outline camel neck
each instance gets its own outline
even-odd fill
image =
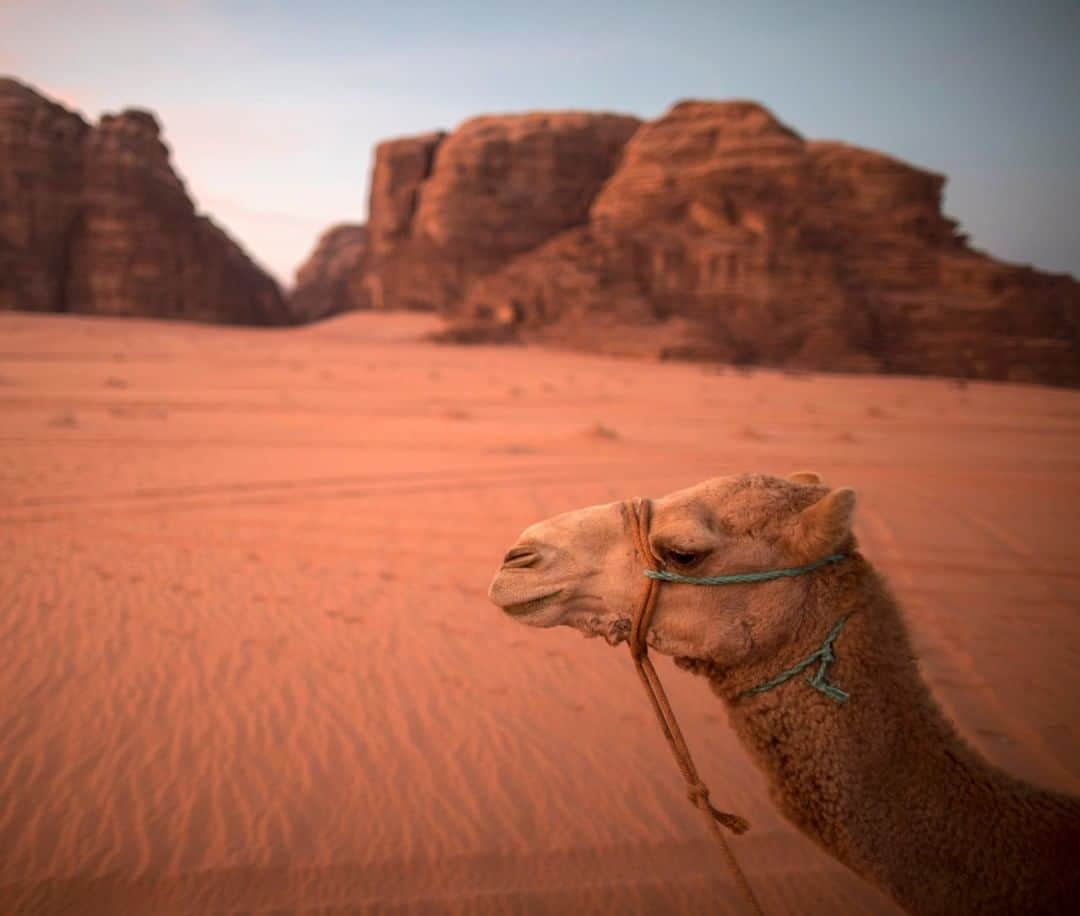
[[[731,724],[769,780],[771,795],[786,818],[838,860],[891,894],[910,913],[956,912],[959,876],[979,876],[979,883],[963,887],[969,901],[987,903],[990,912],[1003,883],[1014,879],[995,870],[985,851],[1026,842],[1032,801],[1054,799],[990,766],[959,738],[932,698],[918,672],[899,610],[880,578],[860,556],[842,568],[822,572],[808,589],[800,634],[778,657],[749,671],[709,672],[715,690],[729,702]],[[829,678],[850,695],[844,704],[795,676],[766,691],[746,696],[748,686],[814,652],[837,619],[847,616],[846,625],[834,641]]]

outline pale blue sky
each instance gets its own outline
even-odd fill
[[[636,0],[400,2],[201,2],[197,0],[0,0],[0,68],[91,116],[129,106],[151,107],[161,116],[176,164],[196,201],[286,283],[325,226],[365,218],[372,147],[379,139],[453,126],[473,114],[545,108],[607,109],[654,118],[680,98],[753,98],[804,135],[867,145],[947,175],[946,212],[959,220],[978,246],[1009,260],[1080,275],[1080,2],[835,2],[821,5],[799,2],[640,2]]]

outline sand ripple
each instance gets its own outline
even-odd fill
[[[863,491],[862,537],[907,604],[928,680],[964,732],[986,755],[1026,778],[1076,791],[1080,770],[1076,718],[1080,547],[1068,533],[1080,495],[1080,401],[1076,394],[1015,386],[952,387],[938,381],[714,375],[692,366],[650,365],[538,351],[438,348],[409,341],[409,317],[359,316],[301,331],[272,332],[34,316],[0,316],[21,351],[4,355],[0,434],[0,890],[6,913],[651,913],[740,912],[680,783],[625,654],[567,633],[530,632],[497,615],[483,594],[498,558],[524,525],[561,509],[641,493],[659,493],[710,475],[751,468],[781,473],[808,465]],[[659,664],[716,798],[755,823],[737,849],[770,913],[892,913],[890,905],[780,821],[704,684]],[[59,410],[70,410],[74,424],[50,425]],[[750,411],[760,436],[740,436]]]

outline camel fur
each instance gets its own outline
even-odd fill
[[[757,474],[718,478],[654,501],[649,547],[664,568],[698,577],[794,566],[840,551],[847,559],[800,577],[716,588],[670,583],[663,585],[648,637],[650,647],[675,656],[677,665],[706,678],[728,707],[729,721],[768,780],[772,799],[785,817],[826,852],[881,889],[911,914],[1049,914],[1074,912],[1080,900],[1080,800],[1027,784],[985,761],[955,731],[921,679],[902,615],[884,580],[859,551],[851,526],[856,497],[850,489],[830,490],[815,474],[804,472],[784,479]],[[491,584],[491,598],[521,622],[536,626],[568,625],[617,643],[627,633],[626,619],[643,589],[623,503],[573,511],[528,528]],[[836,641],[827,679],[851,696],[844,704],[807,685],[805,673],[761,694],[746,693],[813,653],[841,616],[850,615]]]

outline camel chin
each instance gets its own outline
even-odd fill
[[[503,584],[497,576],[489,590],[489,598],[508,615],[518,622],[528,626],[546,628],[556,626],[563,622],[564,612],[559,602],[561,591],[545,591],[538,594],[531,594]]]
[[[612,646],[627,640],[630,630],[630,618],[626,615],[599,610],[593,602],[574,599],[573,589],[532,582],[517,569],[499,569],[488,590],[489,599],[518,623],[535,628],[549,628],[557,626],[567,626],[580,632],[587,638],[602,637]]]

